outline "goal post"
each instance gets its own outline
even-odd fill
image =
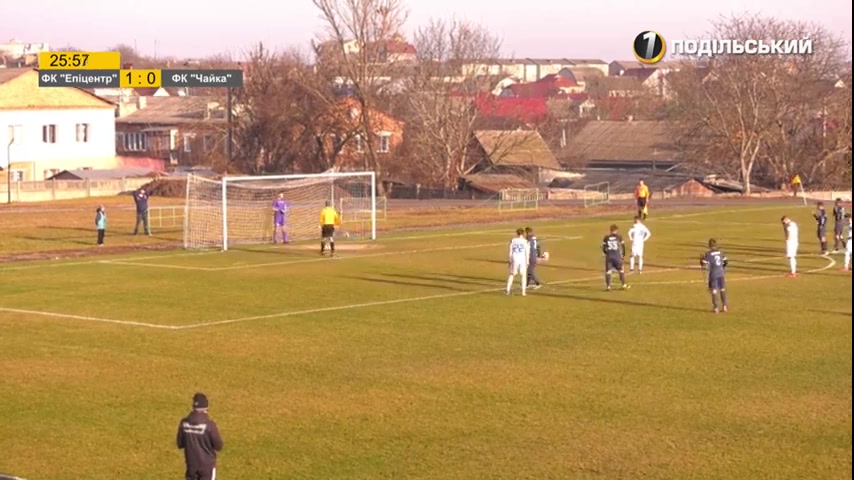
[[[539,203],[542,194],[540,190],[536,188],[512,188],[510,189],[504,189],[499,191],[498,202],[498,206],[499,212],[532,210],[537,210],[539,207]]]
[[[327,202],[339,209],[342,219],[341,232],[354,239],[377,239],[377,186],[375,172],[337,172],[333,173],[225,177],[215,180],[191,175],[187,177],[186,198],[184,213],[184,247],[188,249],[219,248],[227,251],[231,246],[270,243],[273,239],[273,203],[281,194],[288,206],[285,218],[285,230],[290,241],[313,240],[319,238],[319,213]]]
[[[585,185],[583,191],[583,200],[585,208],[610,203],[610,182],[601,182],[599,183]]]

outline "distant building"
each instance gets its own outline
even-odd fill
[[[592,69],[600,71],[603,76],[608,74],[608,63],[601,60],[595,59],[573,59],[563,58],[557,59],[525,58],[523,59],[485,59],[467,62],[462,67],[462,75],[466,77],[483,76],[512,77],[519,82],[535,82],[551,74],[556,74],[565,69]]]
[[[38,88],[38,71],[31,69],[0,69],[0,146],[0,166],[9,173],[14,181],[40,181],[63,170],[76,169],[106,169],[116,167],[119,161],[115,155],[115,106],[110,102],[95,96],[83,90],[69,87]]]
[[[13,39],[6,43],[0,43],[0,57],[5,57],[15,59],[24,57],[28,55],[36,55],[42,52],[46,52],[50,51],[50,47],[48,43],[24,43]]]

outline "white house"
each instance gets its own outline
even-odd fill
[[[50,45],[46,43],[26,43],[13,39],[6,43],[0,43],[0,56],[6,56],[12,58],[18,58],[27,55],[33,55],[43,52],[50,51]]]
[[[115,154],[115,105],[81,89],[66,87],[40,88],[38,84],[38,72],[32,69],[0,69],[0,168],[12,175],[14,181],[40,181],[60,171],[80,169],[108,169],[116,167],[118,160]]]

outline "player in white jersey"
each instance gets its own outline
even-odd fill
[[[530,259],[530,244],[525,236],[525,229],[519,229],[516,231],[517,237],[510,242],[509,249],[508,258],[510,270],[505,291],[506,295],[510,295],[515,275],[519,275],[521,284],[521,295],[525,297],[527,288],[527,279],[528,263]]]
[[[782,216],[781,221],[784,228],[786,243],[786,255],[789,261],[790,269],[789,277],[792,278],[797,276],[797,256],[799,245],[799,230],[798,225],[786,216]]]
[[[844,215],[847,220],[848,226],[846,247],[844,261],[844,271],[850,271],[852,252],[852,220],[851,213],[847,213]]]
[[[638,274],[642,273],[644,259],[643,259],[645,242],[651,238],[651,232],[641,221],[640,217],[636,216],[632,227],[628,230],[627,235],[632,244],[631,250],[630,267],[630,272],[634,272],[635,262],[637,259],[638,269]]]

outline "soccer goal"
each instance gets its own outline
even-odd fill
[[[583,193],[583,200],[585,208],[608,203],[610,202],[610,182],[601,182],[584,186]]]
[[[226,251],[230,246],[266,243],[272,241],[273,229],[272,203],[281,193],[289,204],[286,220],[286,230],[291,241],[311,240],[319,238],[319,214],[327,201],[338,209],[342,219],[341,232],[354,239],[375,239],[377,217],[376,176],[374,172],[343,172],[314,174],[228,177],[213,180],[191,175],[187,180],[184,219],[184,247],[188,249],[219,248]]]
[[[504,189],[499,191],[498,207],[500,212],[530,210],[537,210],[539,206],[539,202],[541,194],[539,189],[533,188],[531,189]]]

